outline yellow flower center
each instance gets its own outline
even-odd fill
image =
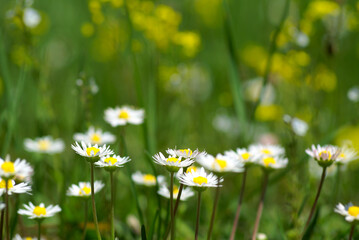
[[[4,179],[3,178],[0,182],[0,188],[5,189],[6,187],[6,183]],[[8,189],[11,189],[13,186],[13,184],[11,180],[8,180]]]
[[[326,159],[331,160],[332,155],[330,151],[324,150],[319,153],[319,157],[323,158],[323,154]]]
[[[248,160],[250,156],[250,154],[246,152],[246,153],[241,154],[241,156],[244,160]]]
[[[82,195],[83,193],[87,195],[89,195],[91,192],[91,188],[85,185],[82,189],[80,189],[79,195]]]
[[[173,195],[177,195],[179,191],[178,187],[176,186],[174,186],[173,189]]]
[[[188,173],[192,171],[195,171],[193,172],[197,171],[197,168],[194,166],[190,166],[189,168],[188,166],[186,173]]]
[[[156,183],[156,179],[154,175],[149,174],[145,174],[143,177],[143,180],[146,182],[152,183]]]
[[[182,161],[180,160],[179,159],[174,157],[171,157],[166,160],[167,162],[178,163],[176,162],[180,163]]]
[[[33,211],[34,214],[38,216],[42,215],[46,215],[46,208],[44,207],[36,206]]]
[[[207,178],[200,176],[193,178],[193,182],[198,184],[201,185],[205,183],[207,184],[208,182]]]
[[[98,134],[93,134],[91,137],[91,141],[94,143],[100,143],[101,139],[100,135]]]
[[[117,162],[117,159],[112,157],[108,157],[110,158],[106,158],[104,161],[104,162],[108,163],[112,163],[110,164],[113,165]]]
[[[32,240],[32,238],[30,237],[26,237],[25,240]]]
[[[359,207],[357,206],[351,206],[350,208],[349,206],[348,213],[352,216],[357,217],[359,214]]]
[[[268,155],[272,153],[271,152],[269,149],[262,149],[261,152]]]
[[[347,156],[343,153],[341,153],[340,156],[340,158],[345,158]]]
[[[38,141],[39,149],[43,151],[44,151],[49,149],[50,143],[48,140],[40,140]]]
[[[275,164],[276,162],[274,158],[270,157],[266,158],[264,158],[263,161],[264,164],[267,168],[269,165],[270,164]]]
[[[14,173],[15,171],[13,162],[7,161],[5,162],[1,165],[2,170],[6,173]]]
[[[129,115],[127,111],[121,111],[119,115],[117,116],[121,119],[125,119],[126,121],[129,117]]]
[[[187,149],[179,149],[180,152],[186,154],[187,156],[191,156],[193,152],[191,151],[193,150]]]
[[[225,160],[220,159],[216,158],[214,159],[216,160],[214,160],[217,165],[222,169],[226,168],[227,164],[227,161]]]
[[[95,156],[100,150],[99,148],[94,147],[90,147],[86,149],[86,152],[88,156],[91,156],[91,153],[92,151]]]

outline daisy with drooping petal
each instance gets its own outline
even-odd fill
[[[91,186],[90,182],[79,182],[78,185],[74,184],[71,185],[67,191],[67,195],[70,196],[79,197],[83,197],[85,198],[90,197],[91,193]],[[104,186],[104,184],[100,181],[95,181],[94,184],[94,192],[95,194],[101,190]]]
[[[131,124],[138,125],[143,123],[144,115],[144,110],[142,109],[135,109],[131,107],[127,106],[125,106],[121,107],[109,108],[105,110],[105,115],[104,117],[106,122],[107,122],[113,127],[126,125],[127,123]]]
[[[197,149],[193,151],[192,150],[188,148],[189,149],[168,149],[167,148],[166,153],[172,156],[176,156],[178,158],[194,159],[197,157],[201,156],[206,155],[206,152],[201,152]]]
[[[54,139],[50,136],[43,136],[45,137],[41,137],[33,139],[25,139],[24,142],[25,149],[30,152],[36,152],[41,153],[54,154],[63,152],[64,148],[64,142],[60,139]]]
[[[175,155],[171,155],[167,157],[166,157],[160,152],[152,157],[157,164],[167,167],[165,168],[170,172],[176,172],[181,168],[186,168],[193,164],[195,160],[191,159],[183,159],[182,161],[182,157],[176,157]]]
[[[42,203],[36,206],[32,203],[30,201],[28,205],[24,204],[24,208],[26,209],[22,209],[18,210],[18,214],[28,216],[29,219],[42,219],[54,216],[57,213],[61,211],[61,208],[57,205],[50,205],[47,207]]]
[[[108,156],[101,157],[100,161],[96,162],[95,165],[95,166],[104,168],[105,170],[112,171],[116,170],[118,168],[123,167],[124,164],[130,161],[129,157],[121,157],[118,155],[112,155],[114,156],[106,155]]]
[[[91,143],[86,144],[86,143],[82,141],[80,146],[79,142],[75,142],[75,144],[71,145],[72,149],[78,154],[89,159],[95,159],[90,161],[97,161],[102,157],[113,154],[113,152],[110,148],[110,147],[105,145],[101,147],[96,144],[95,145],[89,144]]]
[[[244,164],[235,158],[226,155],[218,154],[215,157],[209,154],[208,154],[204,156],[200,156],[197,160],[198,163],[208,170],[215,172],[218,174],[228,172],[243,172],[244,170]]]
[[[345,216],[345,220],[353,224],[352,225],[350,232],[349,239],[350,240],[353,238],[354,233],[354,229],[356,224],[359,220],[359,206],[356,206],[351,203],[348,204],[344,206],[343,204],[339,203],[334,210],[335,212],[341,214],[339,215]]]
[[[280,156],[284,155],[285,151],[283,147],[279,145],[266,145],[258,144],[254,144],[249,146],[249,152],[257,156],[258,157],[265,157],[272,156],[270,157]]]
[[[314,159],[322,167],[327,167],[336,162],[340,161],[342,159],[340,158],[341,150],[337,146],[329,145],[324,146],[316,145],[318,146],[312,145],[311,148],[306,150],[306,153]]]
[[[209,187],[221,187],[221,185],[218,185],[218,182],[223,182],[223,178],[219,178],[212,173],[207,174],[203,167],[196,171],[192,171],[184,173],[179,178],[181,183],[187,186],[191,187],[197,191],[202,191],[208,188]]]
[[[150,174],[143,174],[139,171],[136,171],[136,172],[132,174],[132,178],[135,183],[139,185],[152,186],[156,186],[156,178],[154,175]],[[158,184],[162,184],[163,183],[165,179],[164,176],[159,175],[158,174],[157,179]]]
[[[114,135],[108,132],[104,132],[100,129],[96,129],[92,125],[86,133],[76,133],[74,136],[74,140],[79,142],[83,142],[82,141],[86,143],[102,145],[105,144],[110,144],[114,142],[115,142],[116,138]]]
[[[180,195],[180,200],[184,201],[188,199],[188,198],[193,196],[194,194],[194,193],[191,189],[187,188],[183,188],[181,196]],[[162,185],[159,190],[158,193],[160,195],[166,198],[170,199],[170,190],[164,185]],[[179,188],[176,186],[174,186],[173,191],[173,198],[176,199],[177,199],[179,191]]]
[[[30,194],[31,190],[31,186],[27,185],[29,184],[24,182],[16,184],[14,180],[7,180],[8,194],[10,195],[13,193],[19,194],[24,193]],[[5,180],[0,178],[0,196],[5,193],[6,189],[6,184]]]

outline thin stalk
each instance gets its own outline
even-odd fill
[[[350,235],[349,236],[349,240],[352,240],[355,227],[355,224],[353,224],[351,228]]]
[[[80,239],[85,240],[87,229],[88,209],[88,203],[87,198],[84,202],[84,225],[83,229],[82,238]]]
[[[113,171],[110,171],[110,175],[111,189],[111,239],[114,240],[115,238],[114,219],[115,217],[114,206],[114,197],[115,193],[114,184],[113,175]]]
[[[5,183],[5,202],[6,206],[5,221],[6,235],[6,239],[9,240],[10,240],[10,236],[9,221],[9,204],[8,197],[9,199],[8,190],[8,181],[6,178]]]
[[[323,167],[323,170],[320,182],[315,199],[315,200],[312,207],[311,211],[306,223],[303,234],[309,225],[310,222],[313,215],[315,211],[316,206],[319,198],[324,181],[325,180],[326,172],[327,167]]]
[[[218,203],[220,191],[220,187],[219,186],[220,182],[220,178],[218,178],[217,186],[215,194],[215,198],[213,206],[212,211],[210,223],[209,229],[207,235],[207,240],[210,240],[211,238],[213,227],[216,211]]]
[[[230,240],[234,240],[235,239],[235,235],[237,227],[240,214],[241,207],[243,199],[245,187],[246,183],[247,169],[243,172],[242,184],[240,193],[239,197],[238,204],[235,217],[233,224],[232,230],[231,233]]]
[[[259,205],[257,210],[257,214],[254,228],[252,236],[252,240],[256,240],[256,236],[258,231],[259,226],[262,213],[263,209],[265,195],[268,183],[269,175],[270,174],[266,171],[265,170],[263,183],[261,196]]]
[[[177,211],[179,204],[180,200],[184,185],[182,184],[180,184],[179,190],[176,201],[174,209],[174,216],[176,216]],[[164,237],[164,239],[167,239],[167,237],[171,230],[171,226],[172,222],[171,221],[167,227]]]
[[[0,226],[0,240],[3,240],[3,229],[4,221],[5,209],[3,209],[2,211],[1,209],[1,213]]]
[[[200,213],[200,209],[201,195],[201,191],[198,191],[198,197],[197,212],[196,224],[195,235],[195,240],[199,239],[198,238],[199,223]]]
[[[171,240],[174,240],[174,224],[175,226],[174,217],[173,198],[173,188],[174,174],[172,171],[170,174],[171,181],[170,179],[170,204],[171,220]]]
[[[98,223],[96,210],[94,194],[94,164],[95,163],[91,162],[91,196],[92,204],[93,216],[96,230],[97,238],[99,240],[101,240],[101,236]]]
[[[38,238],[36,239],[41,239],[41,220],[36,221],[38,222]]]

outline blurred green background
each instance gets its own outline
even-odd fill
[[[318,184],[318,178],[309,172],[308,158],[304,151],[312,144],[348,144],[359,150],[359,2],[352,0],[345,1],[271,0],[193,0],[173,1],[109,0],[70,1],[22,0],[0,0],[0,93],[1,103],[0,127],[1,157],[9,155],[27,159],[35,168],[33,195],[12,198],[13,206],[31,201],[61,204],[63,211],[59,217],[46,221],[45,228],[50,239],[80,239],[83,219],[83,204],[81,200],[64,197],[64,190],[73,183],[90,179],[87,163],[74,154],[70,147],[74,133],[86,131],[90,124],[120,136],[120,129],[112,128],[102,120],[105,108],[127,104],[146,109],[146,118],[143,126],[126,126],[126,139],[131,171],[153,172],[150,155],[168,148],[198,148],[214,154],[238,147],[245,147],[254,142],[269,142],[283,144],[289,159],[289,167],[272,175],[259,231],[267,234],[270,239],[297,239],[301,232]],[[350,225],[332,211],[338,202],[359,204],[357,187],[359,164],[353,161],[348,167],[327,178],[319,203],[319,213],[312,239],[346,239]],[[239,174],[227,174],[222,190],[212,239],[228,239],[234,217],[241,180]],[[138,218],[128,178],[124,170],[117,174],[116,229],[120,239],[140,238],[139,234],[126,221],[130,215]],[[253,226],[262,178],[260,169],[251,169],[236,239],[249,239]],[[31,154],[24,151],[23,140],[46,135],[64,139],[66,151],[56,156]],[[177,239],[193,239],[196,199],[192,198],[180,205],[176,229]],[[96,198],[99,218],[104,236],[110,237],[108,228],[110,195],[107,174],[96,169],[96,178],[105,181],[106,187]],[[158,206],[155,189],[136,187],[148,232]],[[201,217],[200,237],[205,238],[213,202],[213,190],[207,190],[204,195]],[[282,121],[285,114],[302,120],[309,128],[304,134],[298,134],[289,122]],[[15,230],[34,235],[36,231],[34,223],[25,219],[15,220],[18,224]],[[165,222],[168,199],[162,199],[161,217]],[[158,173],[168,176],[164,169],[155,166]],[[89,229],[88,240],[96,235]],[[119,143],[112,146],[119,151]]]

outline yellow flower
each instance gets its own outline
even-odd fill
[[[81,32],[83,36],[88,37],[92,36],[94,33],[94,26],[90,23],[84,23],[81,27]]]
[[[319,0],[317,1],[312,1],[309,5],[307,10],[305,14],[305,16],[313,20],[320,19],[327,16],[328,15],[333,15],[337,14],[340,7],[339,6],[335,1]]]
[[[273,121],[281,119],[282,115],[282,109],[280,106],[273,104],[271,105],[259,105],[256,110],[255,113],[255,118],[259,121]]]
[[[182,46],[184,55],[188,57],[192,57],[198,52],[201,42],[200,36],[196,33],[192,32],[178,32],[174,37],[173,41],[177,44],[181,46]]]

